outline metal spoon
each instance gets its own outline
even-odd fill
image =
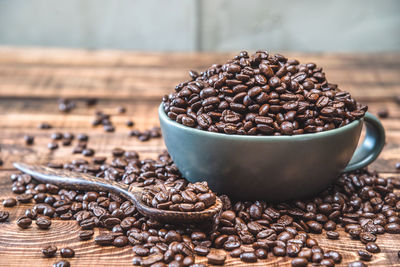
[[[186,223],[202,221],[212,219],[212,217],[222,209],[222,203],[221,201],[217,196],[215,204],[202,211],[188,212],[175,211],[167,210],[163,210],[147,206],[142,200],[143,188],[131,185],[127,185],[112,181],[108,181],[88,174],[70,171],[62,169],[54,169],[44,166],[34,166],[18,162],[14,162],[14,167],[21,171],[30,175],[40,182],[54,184],[62,188],[67,188],[77,190],[81,190],[104,191],[114,193],[131,201],[136,207],[141,214],[150,218],[165,222],[174,223]]]

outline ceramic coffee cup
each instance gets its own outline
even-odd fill
[[[341,172],[351,171],[365,166],[375,160],[383,148],[385,141],[385,133],[383,127],[378,119],[370,113],[366,113],[362,119],[354,121],[347,125],[336,129],[317,133],[289,136],[252,136],[230,135],[205,131],[184,126],[168,118],[161,103],[159,110],[159,118],[164,141],[172,158],[184,177],[191,182],[206,181],[213,190],[221,194],[226,194],[235,199],[250,200],[262,199],[269,201],[284,201],[309,197],[323,190],[335,180]],[[366,135],[361,145],[357,148],[363,125],[366,124]]]

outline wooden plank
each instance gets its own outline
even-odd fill
[[[158,66],[166,68],[177,67],[184,65],[192,67],[201,66],[206,66],[212,62],[217,63],[221,63],[240,52],[232,53],[218,53],[214,52],[200,53],[176,52],[172,53],[152,52],[135,52],[111,50],[82,50],[70,49],[48,48],[31,48],[27,47],[21,48],[0,46],[0,64],[16,64],[25,66],[30,65],[57,65],[80,66],[109,66],[113,67],[122,66],[139,66],[143,67],[154,66]],[[368,53],[311,53],[283,52],[288,58],[296,58],[305,62],[314,62],[324,67],[336,66],[356,68],[368,68],[375,69],[380,67],[391,68],[399,68],[400,57],[400,53],[378,53],[374,54]],[[280,51],[269,51],[273,54]]]
[[[187,70],[192,69],[202,70],[213,63],[223,63],[233,54],[193,53],[173,53],[169,54],[151,53],[140,53],[109,51],[42,50],[38,49],[9,49],[2,47],[0,51],[0,78],[2,82],[0,96],[5,97],[75,97],[128,98],[159,98],[163,95],[171,92],[176,84],[188,79]],[[339,84],[341,88],[352,93],[354,97],[360,100],[371,99],[389,99],[400,94],[400,78],[398,74],[400,67],[400,55],[396,54],[357,55],[345,54],[292,54],[288,54],[305,62],[314,61],[319,65],[323,66],[330,82]]]

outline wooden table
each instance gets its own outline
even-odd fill
[[[230,54],[144,53],[133,53],[129,52],[34,49],[19,49],[4,47],[0,49],[0,156],[4,163],[0,170],[0,200],[13,195],[9,175],[14,171],[12,161],[49,162],[62,162],[79,157],[71,154],[72,147],[62,148],[50,153],[46,145],[50,140],[50,134],[56,131],[86,132],[90,134],[89,146],[95,149],[97,155],[110,155],[110,150],[115,147],[139,151],[143,157],[154,157],[165,148],[161,139],[154,139],[148,142],[140,142],[135,138],[129,137],[125,122],[129,117],[134,121],[137,129],[145,129],[158,125],[157,108],[163,95],[171,92],[176,84],[187,79],[189,69],[201,70],[212,63],[217,62],[221,63],[230,58]],[[372,164],[370,168],[381,172],[383,177],[400,177],[400,173],[395,171],[395,163],[400,161],[400,107],[393,98],[400,95],[400,54],[310,54],[288,53],[288,57],[297,57],[300,61],[314,62],[324,67],[328,80],[351,92],[356,99],[368,105],[371,112],[376,114],[379,109],[385,107],[389,109],[389,118],[382,120],[387,136],[387,144],[379,158]],[[64,221],[54,220],[50,231],[39,231],[34,228],[24,230],[17,228],[15,221],[31,203],[12,208],[0,208],[10,211],[10,220],[6,223],[0,223],[0,266],[50,266],[56,259],[42,259],[40,249],[49,243],[55,243],[59,248],[67,245],[76,249],[76,257],[70,260],[73,266],[131,266],[132,251],[129,246],[124,248],[102,247],[96,246],[93,240],[82,242],[78,240],[78,224],[74,221]],[[378,243],[384,252],[374,256],[371,266],[400,265],[397,253],[400,249],[400,235],[385,235],[378,238]],[[321,246],[325,249],[334,249],[343,254],[345,264],[358,258],[356,251],[363,248],[360,242],[350,240],[344,232],[340,231],[341,239],[335,242],[319,236]],[[117,129],[115,133],[106,133],[100,128],[92,128],[91,121],[96,108],[115,115],[111,118]],[[57,108],[57,101],[59,97],[75,99],[78,107],[69,114],[60,113]],[[287,265],[291,259],[270,256],[268,260],[257,262],[256,266],[275,265]],[[96,107],[87,107],[81,99],[92,97],[100,99]],[[23,137],[27,133],[35,136],[35,146],[26,146]],[[42,122],[48,122],[55,127],[50,130],[38,130],[38,125]],[[248,265],[233,259],[227,259],[227,265]],[[117,114],[117,106],[126,106],[127,114]],[[205,257],[199,257],[198,262],[206,263]]]

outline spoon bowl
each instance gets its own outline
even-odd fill
[[[85,173],[81,173],[62,169],[55,169],[40,165],[29,165],[24,163],[14,162],[14,167],[23,172],[30,175],[40,182],[54,184],[62,188],[67,188],[75,190],[83,190],[104,191],[114,193],[131,201],[142,215],[160,221],[170,223],[190,223],[203,221],[212,219],[214,215],[220,212],[222,208],[222,202],[217,196],[215,203],[208,208],[202,211],[188,212],[165,210],[154,208],[146,205],[142,200],[143,188],[132,185],[127,185],[112,181],[108,181]]]

